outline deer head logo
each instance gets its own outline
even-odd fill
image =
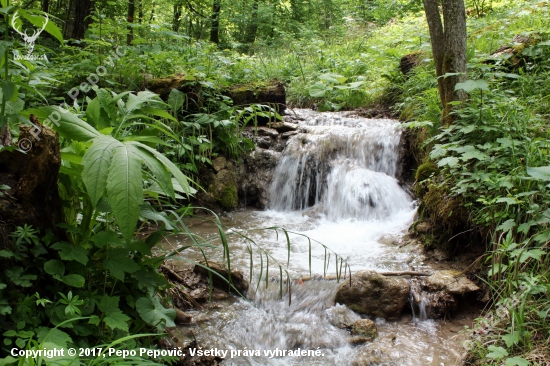
[[[33,53],[35,43],[39,36],[45,28],[49,21],[49,17],[45,12],[44,15],[45,19],[42,28],[38,30],[34,30],[31,35],[27,34],[28,30],[27,29],[23,32],[17,29],[15,22],[19,17],[17,10],[12,17],[11,22],[12,27],[17,33],[21,35],[24,41],[26,42],[27,56],[29,56]]]

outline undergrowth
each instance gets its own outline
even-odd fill
[[[423,131],[424,164],[437,164],[437,169],[430,170],[430,176],[416,182],[417,190],[424,195],[424,208],[432,220],[451,224],[457,220],[488,238],[486,253],[474,263],[482,265],[481,279],[486,282],[491,292],[490,306],[472,330],[471,338],[466,345],[470,352],[468,363],[478,365],[547,365],[550,360],[548,345],[550,338],[550,260],[548,245],[550,241],[550,161],[549,157],[550,87],[550,29],[547,23],[549,2],[525,1],[495,8],[482,17],[469,20],[468,57],[469,81],[456,86],[469,93],[469,99],[455,106],[455,122],[449,126],[440,126],[440,108],[432,64],[427,63],[416,68],[413,74],[400,88],[399,100],[395,106],[409,127]],[[493,58],[490,54],[506,43],[520,54]],[[466,217],[456,209],[443,210],[454,200],[469,211]],[[517,33],[532,40],[523,46],[511,42]]]

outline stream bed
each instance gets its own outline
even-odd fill
[[[300,281],[301,276],[334,274],[338,268],[334,256],[325,246],[346,260],[353,273],[365,269],[381,271],[398,271],[423,268],[423,257],[410,247],[400,244],[416,213],[416,202],[397,180],[400,131],[396,121],[384,119],[366,119],[344,113],[322,113],[306,110],[295,110],[301,128],[288,141],[271,180],[268,209],[263,211],[247,209],[233,212],[221,217],[229,242],[232,269],[240,269],[249,277],[251,261],[253,269],[248,297],[249,301],[234,296],[192,313],[197,324],[192,327],[180,327],[181,336],[195,337],[204,349],[234,350],[234,357],[226,356],[223,365],[454,365],[462,352],[460,330],[473,320],[468,317],[439,321],[417,318],[409,310],[397,322],[374,318],[379,336],[372,342],[360,345],[350,345],[351,334],[335,325],[342,317],[353,320],[362,318],[342,305],[334,304],[334,296],[339,285],[337,281],[317,280]],[[191,230],[219,247],[207,251],[211,260],[224,261],[215,224],[193,218],[189,223]],[[275,259],[292,278],[291,304],[284,284],[285,294],[280,298],[280,271]],[[197,260],[201,258],[200,251],[185,250],[185,257]],[[306,356],[287,355],[289,350],[312,351]],[[237,356],[237,350],[259,351],[252,356]],[[173,241],[174,246],[187,244],[189,240],[182,236]],[[272,228],[286,228],[290,242],[290,250],[284,231]],[[274,256],[268,262],[262,250]],[[264,351],[280,351],[265,355]],[[264,279],[258,283],[260,272]]]

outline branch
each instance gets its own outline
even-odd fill
[[[402,276],[406,275],[415,276],[431,276],[432,274],[424,272],[408,271],[402,271],[398,272],[380,272],[378,273],[384,276]]]

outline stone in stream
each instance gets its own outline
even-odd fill
[[[270,128],[274,129],[280,133],[283,133],[297,130],[299,126],[296,124],[288,122],[275,122],[269,124]]]
[[[378,335],[377,328],[375,324],[372,320],[368,319],[360,319],[356,321],[351,325],[351,334],[355,336],[359,336],[367,338],[370,341],[374,340]]]
[[[366,270],[355,273],[352,277],[351,282],[347,280],[342,283],[338,289],[335,298],[336,303],[344,304],[356,312],[364,315],[389,319],[397,319],[406,306],[410,289],[410,285],[408,281],[404,279],[391,277],[386,277],[374,271],[369,270]]]
[[[338,304],[326,310],[325,312],[330,323],[335,326],[341,329],[350,328],[355,321],[360,320],[360,316],[345,306]]]
[[[421,279],[417,278],[411,280],[417,287],[419,284],[422,292],[412,297],[416,306],[423,306],[427,318],[442,318],[451,315],[454,311],[458,310],[461,304],[464,305],[464,299],[470,294],[479,291],[479,287],[459,272],[454,270],[443,270],[435,272],[433,275]]]

